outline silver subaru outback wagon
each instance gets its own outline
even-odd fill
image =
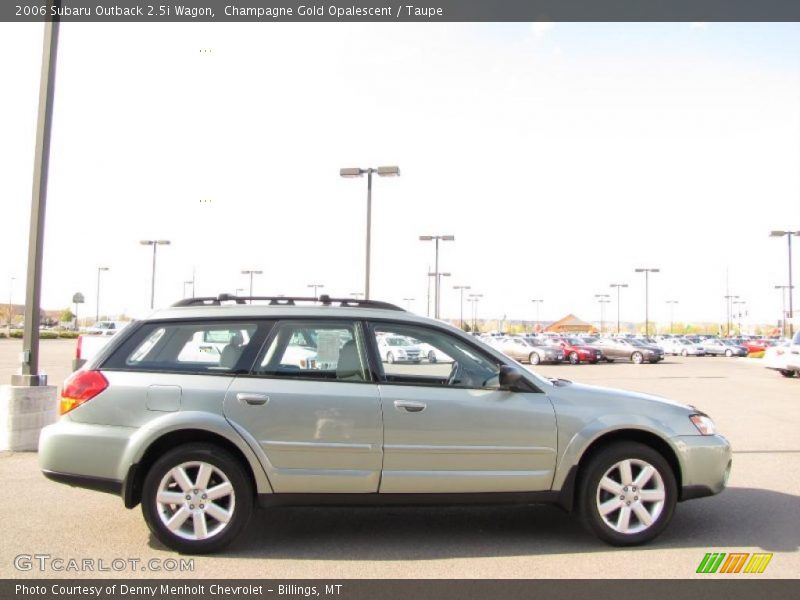
[[[668,525],[677,502],[722,492],[731,467],[731,446],[702,411],[657,397],[543,378],[458,329],[381,302],[327,298],[240,298],[225,296],[185,300],[132,325],[116,336],[103,352],[64,383],[60,421],[43,429],[39,451],[41,470],[52,480],[120,495],[128,509],[141,504],[144,517],[153,534],[168,547],[187,553],[215,552],[231,542],[244,528],[254,508],[286,504],[553,503],[578,514],[589,530],[613,545],[636,545],[653,539]],[[377,347],[388,336],[435,349],[437,361],[388,362]]]

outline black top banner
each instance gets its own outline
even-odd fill
[[[527,22],[531,21],[636,22],[772,21],[800,21],[800,0],[419,0],[418,4],[405,0],[199,0],[171,2],[158,0],[1,0],[0,5],[0,21],[13,22],[59,20],[65,22],[393,22]]]

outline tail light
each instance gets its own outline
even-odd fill
[[[77,371],[70,376],[64,383],[60,405],[60,414],[65,414],[98,395],[108,387],[108,380],[98,371]]]

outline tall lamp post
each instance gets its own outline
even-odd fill
[[[438,319],[440,314],[441,292],[441,281],[442,277],[448,277],[452,276],[450,272],[429,272],[429,277],[434,277],[434,285],[436,292],[434,302],[434,318]]]
[[[673,331],[674,325],[674,307],[680,302],[677,300],[667,300],[666,302],[670,307],[670,333],[671,335],[675,332]]]
[[[259,275],[263,274],[263,270],[241,270],[241,274],[249,276],[249,296],[252,297],[253,295],[253,281],[254,275]],[[250,302],[252,303],[252,299]]]
[[[619,334],[620,332],[620,288],[627,288],[629,284],[623,283],[613,283],[609,285],[612,288],[616,288],[617,292],[617,322],[616,333]]]
[[[151,300],[150,309],[154,308],[155,279],[156,267],[156,259],[157,247],[160,245],[171,245],[171,240],[141,240],[139,244],[147,246],[152,246],[153,250],[152,264],[151,285]]]
[[[438,319],[440,316],[440,279],[438,275],[439,273],[439,245],[440,241],[454,241],[455,239],[454,235],[423,235],[418,237],[420,241],[435,241],[435,269],[434,267],[435,281],[434,308],[434,317]]]
[[[109,270],[109,267],[97,267],[97,277],[96,300],[96,317],[95,322],[99,321],[99,317],[100,311],[99,312],[100,304],[100,293],[101,273]]]
[[[771,231],[770,236],[773,237],[781,237],[786,236],[788,243],[788,290],[789,304],[785,319],[789,320],[788,326],[789,330],[789,337],[793,337],[793,325],[792,321],[793,317],[793,294],[792,271],[792,237],[796,236],[800,237],[800,230],[796,231]]]
[[[540,324],[540,312],[539,314],[540,307],[543,302],[543,299],[530,299],[535,304],[536,308],[536,319],[534,329],[534,333],[537,333],[537,329],[541,329]]]
[[[375,168],[361,168],[357,167],[353,168],[340,168],[340,176],[346,178],[352,178],[361,177],[366,174],[367,176],[367,202],[366,225],[366,256],[365,279],[365,297],[368,301],[370,297],[370,270],[371,248],[371,231],[372,177],[373,173],[377,173],[379,177],[396,176],[400,176],[400,170],[398,166],[382,166]]]
[[[741,320],[743,307],[747,302],[743,300],[738,300],[733,302],[732,301],[732,305],[738,305],[739,308],[736,314],[737,318],[738,335],[741,336],[742,334]]]
[[[463,314],[464,300],[464,290],[470,290],[472,286],[466,285],[460,285],[456,286],[453,286],[453,289],[460,291],[460,326],[463,331],[464,329],[464,318]]]
[[[604,305],[610,302],[609,298],[609,294],[595,294],[594,297],[598,299],[598,302],[600,306],[600,334],[602,335],[604,331]]]
[[[660,268],[635,268],[633,272],[645,274],[645,336],[649,338],[649,273],[660,273]]]
[[[726,300],[726,337],[730,337],[731,333],[732,323],[732,301],[740,297],[737,295],[726,294],[724,297]]]
[[[468,301],[472,303],[472,330],[473,332],[477,331],[477,305],[480,300],[483,296],[483,294],[470,294]]]
[[[194,293],[193,282],[192,280],[185,280],[183,283],[183,297],[185,298],[187,297],[186,288],[187,285],[192,285],[192,296],[190,297],[194,297]]]
[[[786,301],[786,290],[791,289],[786,285],[775,285],[774,288],[781,291],[781,301],[782,305],[781,318],[781,328],[783,338],[787,337],[787,324]]]
[[[324,287],[324,284],[319,284],[313,283],[306,286],[309,288],[313,288],[314,292],[314,298],[317,299],[318,297],[318,289]]]

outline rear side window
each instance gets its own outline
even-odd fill
[[[242,369],[241,363],[246,351],[258,333],[259,325],[252,322],[176,322],[145,325],[134,337],[119,348],[103,367],[110,368],[119,368],[127,370],[160,371],[176,371],[218,373],[232,372]]]

